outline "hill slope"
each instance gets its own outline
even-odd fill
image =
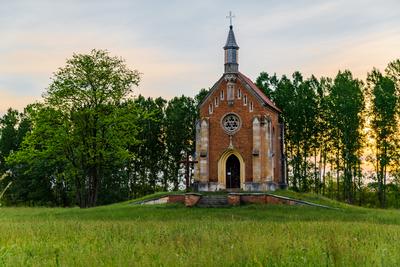
[[[310,195],[304,195],[304,201],[312,198],[323,205],[327,201],[342,208],[338,211],[304,206],[256,205],[219,209],[186,208],[181,205],[134,205],[123,203],[84,210],[77,209],[45,208],[0,208],[0,265],[10,266],[53,265],[72,266],[201,266],[253,266],[257,265],[280,266],[297,266],[301,265],[326,266],[396,266],[400,261],[400,212],[392,210],[376,210],[353,207]]]

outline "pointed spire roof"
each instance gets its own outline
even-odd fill
[[[230,29],[228,35],[227,41],[224,47],[224,49],[235,48],[235,49],[239,49],[239,47],[236,42],[235,36],[233,31],[233,27],[234,26],[230,25]]]

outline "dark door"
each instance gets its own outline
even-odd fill
[[[226,162],[226,188],[240,188],[240,164],[239,159],[234,155],[230,155],[232,156],[229,156]]]

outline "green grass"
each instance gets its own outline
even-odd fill
[[[336,204],[341,210],[331,210],[305,206],[261,205],[253,205],[231,208],[216,209],[186,208],[182,205],[135,205],[123,203],[83,210],[76,208],[0,208],[0,266],[400,266],[400,212],[393,210],[377,210],[352,207],[310,195],[300,195],[303,199],[309,201],[313,199],[322,204]],[[293,193],[281,191],[276,193],[287,196]]]
[[[122,203],[112,204],[114,205],[127,204],[131,203],[135,203],[144,201],[149,200],[160,198],[170,195],[179,195],[187,193],[183,191],[177,191],[175,192],[159,192],[152,194],[147,195],[142,197],[131,200],[126,201]]]
[[[315,193],[300,193],[288,190],[277,190],[279,191],[271,192],[271,194],[302,200],[322,205],[324,205],[336,208],[351,208],[352,206],[345,203],[336,201],[329,198],[314,194]]]

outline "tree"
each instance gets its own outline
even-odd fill
[[[18,135],[19,114],[17,110],[14,110],[10,108],[4,116],[0,120],[0,174],[3,174],[6,170],[5,158],[12,152],[17,150],[19,144]]]
[[[315,141],[318,108],[317,95],[317,90],[319,86],[318,80],[314,77],[304,80],[300,72],[295,72],[292,76],[292,80],[284,76],[278,80],[276,76],[269,77],[267,73],[262,73],[257,80],[259,85],[270,95],[272,99],[282,111],[281,120],[284,122],[286,131],[285,136],[285,154],[288,159],[288,165],[291,174],[290,178],[292,186],[294,190],[309,191],[314,175],[312,175],[311,166],[309,162],[309,157],[316,153]]]
[[[166,117],[165,136],[169,167],[169,171],[170,179],[173,185],[173,190],[178,190],[180,181],[179,174],[180,165],[179,161],[182,160],[186,153],[193,154],[195,149],[194,139],[195,141],[195,123],[197,118],[196,113],[196,108],[194,104],[194,100],[191,98],[182,96],[180,97],[176,97],[169,101],[166,110]]]
[[[22,141],[27,133],[30,129],[31,123],[27,116],[27,112],[20,113],[16,110],[10,108],[4,116],[0,120],[0,177],[3,177],[0,180],[0,191],[3,190],[2,194],[8,202],[10,200],[9,195],[17,190],[18,185],[13,183],[12,179],[11,179],[13,171],[11,166],[6,163],[6,158],[11,154],[15,152],[20,148]],[[9,189],[6,194],[6,189]]]
[[[378,197],[381,207],[386,207],[386,190],[387,170],[389,165],[395,156],[395,147],[396,143],[395,134],[397,130],[396,117],[398,105],[398,97],[396,94],[395,82],[388,77],[383,75],[376,69],[369,73],[367,79],[372,100],[372,104],[370,116],[371,118],[371,124],[375,139],[376,163],[376,176],[378,184]]]
[[[271,99],[272,100],[274,100],[274,92],[276,91],[279,80],[275,74],[272,76],[271,76],[266,72],[261,72],[259,76],[257,77],[256,82],[257,87],[261,89],[265,95]]]
[[[207,95],[208,95],[209,92],[210,91],[204,88],[202,88],[196,95],[194,99],[195,103],[196,106],[200,105]]]
[[[164,132],[166,100],[159,98],[153,99],[140,96],[133,101],[137,109],[141,111],[141,115],[137,122],[139,126],[137,138],[140,141],[134,146],[129,148],[136,156],[128,163],[128,168],[131,169],[132,181],[131,181],[133,197],[135,197],[139,194],[142,195],[152,193],[156,191],[160,183],[164,184],[165,191],[168,188],[166,179],[162,179],[162,173],[164,169],[164,159],[166,155],[165,138]]]
[[[45,177],[65,177],[70,180],[66,184],[72,184],[77,202],[80,207],[91,207],[97,204],[99,191],[107,177],[113,176],[114,170],[122,168],[126,159],[132,156],[127,149],[128,145],[134,143],[137,130],[135,122],[136,115],[134,110],[129,111],[123,108],[123,103],[131,95],[133,86],[138,85],[140,78],[138,72],[129,70],[122,59],[110,56],[107,51],[97,50],[92,50],[90,54],[74,54],[72,58],[68,60],[65,67],[59,69],[54,75],[53,80],[45,95],[44,104],[39,107],[33,118],[35,126],[31,135],[24,144],[24,148],[11,158],[10,162],[21,162],[36,153],[43,155],[43,160],[51,155],[55,156],[55,169],[47,168],[53,171]]]
[[[331,180],[332,176],[333,164],[330,165],[329,177],[327,174],[327,170],[328,162],[331,162],[333,157],[335,153],[333,143],[334,145],[334,135],[332,126],[330,122],[329,99],[329,94],[333,85],[333,82],[331,78],[322,77],[320,80],[320,85],[318,91],[318,105],[319,109],[317,122],[318,134],[317,140],[319,140],[320,156],[321,157],[320,164],[323,168],[320,171],[322,178],[321,184],[322,188],[322,194],[325,195],[326,191],[325,191],[328,181],[325,180],[327,175]],[[329,183],[332,184],[332,182],[330,179]]]
[[[361,151],[363,141],[363,137],[361,131],[363,127],[363,119],[362,114],[364,107],[364,97],[362,89],[362,82],[353,78],[351,72],[347,70],[343,72],[339,71],[330,90],[329,103],[330,124],[332,127],[332,137],[334,140],[334,146],[337,151],[336,165],[337,175],[337,184],[339,187],[339,171],[342,167],[344,180],[343,187],[343,196],[348,203],[353,203],[354,183],[354,179],[359,171]]]

